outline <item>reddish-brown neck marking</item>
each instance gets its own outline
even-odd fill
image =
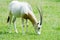
[[[28,14],[29,20],[33,23],[31,24],[36,25],[37,24],[37,20],[34,14],[32,13],[34,12],[29,12]]]

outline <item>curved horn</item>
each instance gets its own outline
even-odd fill
[[[38,12],[39,10],[40,20],[40,25],[42,25],[42,13],[41,8],[40,10],[37,6]]]

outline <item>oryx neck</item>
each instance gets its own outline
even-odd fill
[[[29,12],[28,15],[29,15],[29,19],[32,23],[34,25],[38,23],[38,22],[34,14],[32,13],[34,12]]]

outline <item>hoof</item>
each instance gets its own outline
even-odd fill
[[[10,30],[8,33],[12,33]]]
[[[18,33],[18,31],[15,32]]]

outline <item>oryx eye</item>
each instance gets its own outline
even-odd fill
[[[41,27],[38,27],[38,31],[40,28]]]
[[[37,24],[39,24],[38,22]]]

